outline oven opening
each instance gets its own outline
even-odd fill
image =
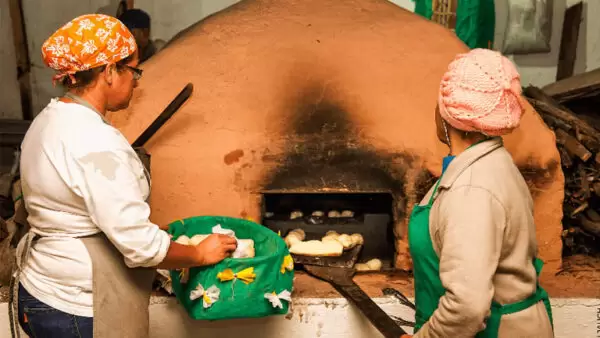
[[[262,224],[285,237],[290,231],[301,228],[306,234],[305,240],[321,240],[328,231],[351,235],[357,233],[361,234],[364,240],[363,246],[358,262],[367,262],[373,259],[379,259],[382,264],[382,270],[388,270],[393,268],[395,249],[395,237],[393,231],[393,195],[387,192],[367,193],[274,193],[264,192],[263,196],[262,211]]]

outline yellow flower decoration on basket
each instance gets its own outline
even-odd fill
[[[286,271],[292,271],[294,268],[294,262],[292,257],[290,256],[292,255],[288,255],[284,257],[280,270],[283,275]]]
[[[252,283],[256,279],[256,275],[253,267],[249,267],[235,274],[232,269],[226,269],[221,272],[217,273],[217,278],[222,282],[231,281],[240,280],[246,284]]]
[[[234,286],[236,281],[239,280],[246,284],[250,284],[255,280],[256,276],[254,272],[254,267],[249,267],[235,274],[232,269],[226,269],[221,272],[217,273],[217,278],[222,282],[233,281],[232,286],[232,297],[235,297]]]

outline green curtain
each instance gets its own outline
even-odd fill
[[[469,48],[492,48],[494,40],[495,20],[495,7],[494,0],[458,0],[455,31],[458,38],[462,40]],[[433,11],[432,4],[433,0],[413,0],[415,3],[415,13],[420,15],[428,19],[432,19]]]

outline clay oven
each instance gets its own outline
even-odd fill
[[[370,234],[367,238],[373,255],[389,255],[391,265],[401,269],[409,268],[406,240],[406,221],[410,210],[440,173],[441,161],[447,150],[436,138],[433,115],[439,81],[449,62],[467,48],[449,31],[385,0],[304,0],[300,1],[246,0],[200,22],[180,34],[162,51],[143,66],[144,74],[129,110],[110,115],[112,121],[132,142],[189,81],[195,86],[193,95],[146,146],[152,157],[152,219],[158,223],[168,223],[180,218],[205,214],[248,217],[274,227],[286,227],[279,217],[300,208],[307,217],[313,210],[330,211],[354,208],[356,220],[328,220],[338,226],[349,226]],[[548,130],[537,113],[529,105],[520,129],[504,139],[505,143],[530,184],[534,196],[540,253],[550,271],[557,270],[561,260],[561,223],[564,180],[553,133]],[[301,221],[313,227],[324,221],[310,216]]]

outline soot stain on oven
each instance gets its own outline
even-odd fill
[[[540,192],[546,190],[554,181],[558,170],[560,170],[560,165],[556,160],[552,160],[542,165],[536,164],[533,158],[530,158],[524,163],[517,165],[519,170],[527,184],[533,198],[536,199]]]
[[[397,219],[404,218],[406,207],[406,187],[407,173],[415,162],[415,156],[405,152],[391,152],[373,147],[360,133],[360,128],[345,109],[325,94],[322,86],[315,86],[303,93],[288,117],[288,121],[285,151],[279,156],[268,155],[263,161],[276,161],[275,168],[266,174],[262,188],[267,191],[340,192],[388,192],[393,195],[395,208],[394,212]],[[429,179],[422,175],[418,175],[417,180]]]

